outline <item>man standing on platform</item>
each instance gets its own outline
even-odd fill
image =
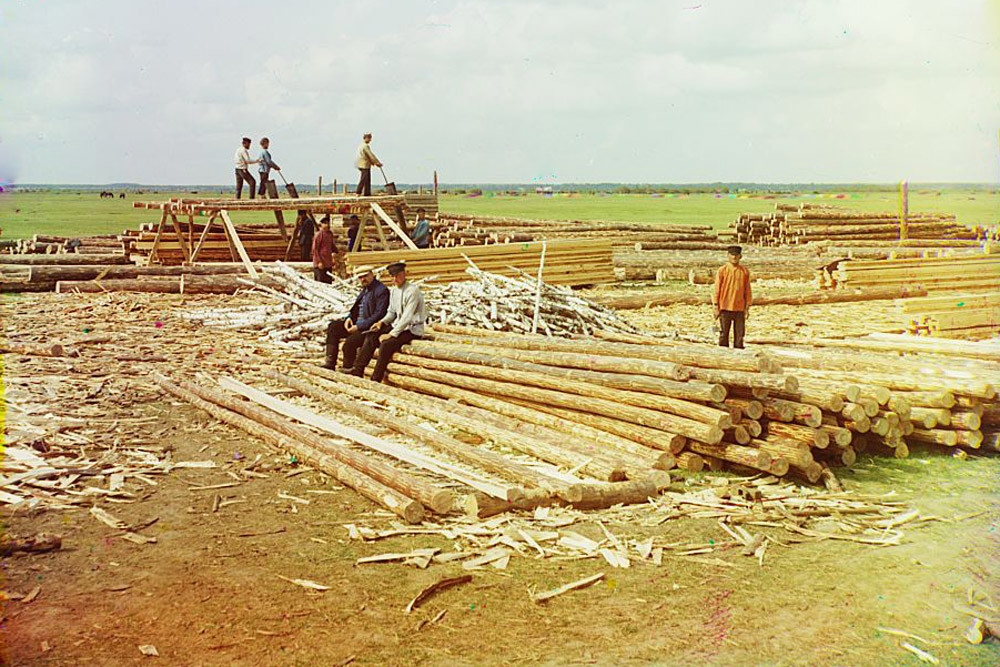
[[[359,147],[355,165],[360,173],[359,182],[356,191],[356,195],[371,196],[371,170],[372,166],[382,167],[383,165],[374,154],[369,146],[373,136],[370,132],[363,135],[363,140]]]
[[[416,222],[412,233],[411,238],[416,246],[421,249],[427,249],[430,245],[430,231],[429,222],[426,217],[424,208],[418,208],[416,214]]]
[[[328,284],[332,283],[332,278],[329,272],[334,268],[334,254],[336,250],[333,235],[330,229],[330,222],[328,216],[319,222],[320,229],[315,235],[313,240],[311,257],[314,271],[314,279],[319,282]]]
[[[251,145],[251,139],[247,137],[242,137],[242,147],[236,151],[235,158],[236,192],[236,199],[240,199],[244,182],[248,183],[249,189],[250,199],[254,199],[255,195],[256,184],[252,176],[250,175],[249,166],[260,161],[250,159],[249,149]]]
[[[393,279],[394,287],[390,292],[389,306],[385,315],[372,330],[381,334],[377,337],[371,336],[366,339],[359,360],[351,373],[363,378],[364,370],[378,347],[378,359],[372,377],[374,382],[383,382],[391,357],[405,345],[423,336],[427,313],[422,293],[416,285],[407,281],[405,262],[396,262],[387,266],[387,271]]]
[[[747,268],[741,265],[742,251],[740,246],[729,246],[728,251],[728,263],[718,269],[714,284],[713,301],[716,319],[720,320],[721,327],[719,341],[720,346],[729,347],[729,338],[730,328],[733,332],[733,347],[743,349],[745,326],[752,300],[750,273]]]
[[[272,161],[269,151],[269,139],[265,137],[260,140],[260,144],[262,149],[258,159],[259,165],[258,169],[260,181],[258,193],[262,197],[266,196],[266,186],[269,179],[269,171],[272,170],[280,171],[280,167]]]
[[[376,278],[374,266],[360,266],[355,269],[354,274],[360,281],[362,289],[346,318],[335,319],[328,326],[326,336],[326,355],[325,368],[335,370],[341,341],[343,340],[343,370],[353,369],[357,361],[357,353],[367,337],[374,338],[378,335],[368,331],[386,315],[390,298],[389,289]],[[361,366],[359,375],[363,375],[364,366]]]

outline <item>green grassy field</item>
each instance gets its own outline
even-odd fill
[[[440,204],[443,211],[544,219],[563,219],[641,221],[683,224],[707,224],[719,229],[724,228],[741,212],[764,212],[773,210],[775,203],[821,202],[860,210],[893,211],[898,210],[898,196],[891,192],[846,192],[839,196],[778,197],[773,195],[716,195],[712,194],[670,195],[566,194],[513,196],[487,193],[481,196],[442,195]],[[144,195],[129,194],[127,199],[100,199],[96,192],[49,191],[43,192],[9,193],[0,195],[0,223],[3,238],[25,238],[37,233],[64,236],[117,233],[144,222],[156,222],[156,212],[132,207],[134,200],[160,201],[175,197],[191,197],[193,192],[163,192]],[[938,212],[955,214],[960,222],[971,224],[995,224],[1000,218],[1000,193],[981,190],[914,190],[910,196],[910,210],[916,212]],[[246,213],[232,216],[236,222],[269,219],[267,213]],[[218,197],[218,191],[199,192],[205,197]]]

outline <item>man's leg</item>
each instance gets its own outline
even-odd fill
[[[372,333],[370,334],[364,334],[364,339],[361,345],[359,353],[352,368],[351,374],[357,377],[364,378],[364,372],[379,346],[379,338],[378,334]]]
[[[347,336],[343,342],[343,367],[354,368],[359,350],[364,344],[367,335],[359,331]]]
[[[256,183],[254,179],[248,170],[244,171],[244,176],[248,183],[249,187],[250,199],[254,199],[256,191]]]
[[[344,327],[344,320],[338,319],[330,322],[327,328],[325,345],[326,357],[324,367],[333,370],[336,368],[336,363],[339,353],[341,339],[347,337],[348,335]],[[347,358],[347,346],[345,343],[345,363]]]
[[[415,338],[412,333],[408,331],[404,331],[396,337],[392,337],[381,343],[375,368],[371,379],[376,382],[381,382],[384,378],[388,365],[395,353],[399,351],[403,346],[409,343]]]
[[[738,311],[733,313],[733,348],[744,349],[745,319],[745,311]]]
[[[359,168],[359,179],[358,184],[356,190],[356,195],[361,196],[364,190],[364,176],[365,170]]]
[[[360,194],[364,196],[371,196],[371,168],[359,170],[361,171],[361,176],[359,184]]]
[[[328,274],[328,269],[322,268],[314,267],[313,271],[314,275],[314,280],[318,282],[328,284],[332,283],[332,278]]]
[[[235,170],[236,182],[236,199],[240,199],[241,197],[243,182],[241,171],[240,169]]]
[[[729,347],[729,336],[732,323],[732,315],[731,311],[722,310],[720,313],[720,325],[721,327],[719,341],[719,346],[725,347]]]
[[[264,198],[266,192],[266,185],[268,181],[269,172],[259,172],[260,183],[258,189],[257,194]]]

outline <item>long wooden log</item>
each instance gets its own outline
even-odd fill
[[[958,445],[958,433],[953,430],[929,429],[923,429],[917,428],[913,432],[909,437],[912,441],[928,444],[937,444],[952,447]]]
[[[219,391],[202,387],[186,382],[180,382],[180,386],[220,406],[239,413],[287,436],[305,443],[319,451],[325,452],[345,464],[423,504],[438,513],[445,513],[453,509],[455,498],[452,492],[441,488],[398,468],[320,436],[274,412],[249,401],[238,400]]]
[[[60,357],[67,356],[67,350],[62,344],[58,343],[41,344],[37,343],[30,343],[0,339],[0,353],[8,353],[31,356],[56,357]]]
[[[803,468],[814,461],[810,447],[802,443],[777,436],[769,435],[765,438],[752,439],[750,446],[769,453],[774,457],[784,457],[792,466]]]
[[[828,446],[847,447],[851,442],[853,438],[851,430],[835,424],[827,424],[824,418],[824,423],[817,429],[825,432],[828,436]]]
[[[120,279],[81,281],[56,281],[55,292],[60,293],[72,293],[76,292],[87,293],[124,292],[156,293],[177,294],[181,293],[181,278]]]
[[[743,353],[733,350],[723,351],[719,348],[691,345],[676,346],[660,345],[635,345],[591,340],[554,339],[539,335],[499,335],[486,330],[452,325],[434,325],[433,332],[463,336],[478,336],[490,339],[490,345],[520,349],[571,352],[618,357],[640,358],[706,368],[756,372],[777,372],[781,367],[767,356],[750,352]]]
[[[504,396],[590,412],[624,420],[711,443],[721,441],[722,429],[717,426],[678,416],[601,398],[585,397],[556,390],[522,385],[515,382],[504,382],[399,364],[393,374],[403,374],[498,396]]]
[[[264,375],[297,390],[302,394],[363,418],[366,422],[379,425],[420,441],[436,449],[447,452],[462,460],[510,479],[550,489],[563,485],[560,481],[502,455],[491,451],[469,445],[447,435],[425,427],[399,415],[393,415],[363,405],[340,394],[334,394],[306,381],[265,368]],[[522,493],[520,489],[510,487],[501,493],[497,492],[491,493],[486,489],[479,490],[507,500],[513,500]],[[442,413],[441,420],[447,419]]]
[[[155,373],[152,378],[161,388],[211,415],[217,419],[277,446],[286,451],[294,454],[305,463],[326,473],[381,506],[397,514],[410,523],[421,523],[425,514],[424,507],[417,501],[388,486],[383,484],[355,468],[339,460],[323,449],[318,449],[304,442],[286,435],[255,420],[242,415],[201,397],[198,393],[213,394],[208,388],[199,387],[200,392],[195,392],[172,383]]]
[[[16,264],[25,265],[124,265],[131,264],[130,260],[124,254],[89,254],[83,255],[72,253],[62,254],[14,255],[0,255],[0,265],[12,265]]]
[[[769,471],[772,461],[772,456],[765,451],[752,447],[722,443],[714,445],[696,441],[690,441],[686,447],[691,451],[763,471]]]
[[[488,339],[457,338],[436,333],[433,340],[415,340],[406,349],[421,350],[427,347],[470,351],[485,354],[494,354],[517,360],[550,366],[556,366],[622,374],[630,374],[655,377],[661,379],[680,381],[688,380],[691,375],[691,369],[682,365],[669,362],[657,362],[642,358],[638,359],[571,352],[539,351],[516,349],[490,345]]]
[[[676,454],[682,450],[687,440],[683,436],[604,416],[550,405],[517,399],[510,399],[511,403],[553,416],[558,419],[552,426],[569,433],[585,435],[591,430],[601,434],[600,440],[604,440],[607,433],[625,440],[628,445],[627,450],[632,451],[633,442],[653,449]],[[656,467],[668,469],[672,466],[666,465],[666,460],[661,459]]]
[[[584,379],[580,371],[571,371],[568,375],[560,373],[551,376],[545,367],[496,356],[481,355],[474,353],[428,353],[425,349],[422,354],[434,354],[427,357],[407,353],[394,356],[394,362],[452,373],[527,385],[616,402],[637,407],[660,411],[722,428],[732,426],[729,414],[720,410],[693,402],[676,399],[670,396],[649,394],[644,390],[629,390],[613,388],[594,382],[592,378]],[[451,361],[447,359],[461,359],[464,361]],[[625,378],[634,378],[638,376],[621,376]]]
[[[767,425],[768,434],[796,441],[810,447],[814,447],[823,449],[829,446],[831,437],[829,433],[821,428],[815,428],[796,424],[792,424],[773,421]]]
[[[484,395],[458,387],[430,380],[397,374],[389,380],[400,387],[449,399],[460,400],[486,413],[485,417],[496,427],[510,430],[545,443],[559,451],[567,447],[576,455],[583,456],[583,470],[594,476],[613,482],[623,478],[623,472],[631,476],[642,475],[652,468],[668,469],[674,465],[673,454],[653,451],[634,442],[607,433],[591,430],[547,413],[536,406],[499,396]]]
[[[469,433],[498,442],[545,461],[571,469],[583,471],[599,479],[610,481],[620,481],[626,478],[625,470],[619,465],[609,464],[597,447],[592,447],[590,456],[565,447],[567,440],[565,434],[561,434],[564,447],[555,446],[551,442],[516,432],[523,423],[509,418],[506,427],[498,426],[489,416],[489,412],[481,408],[468,408],[464,410],[453,409],[448,419],[456,427]],[[368,387],[374,383],[345,374],[340,374],[317,367],[306,366],[302,369],[312,374],[334,382],[357,386]],[[401,376],[389,381],[398,387],[408,388]],[[421,406],[414,404],[414,409],[424,410]]]

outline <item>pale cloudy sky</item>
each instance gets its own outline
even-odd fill
[[[0,180],[39,183],[229,183],[240,136],[271,136],[273,157],[295,181],[356,180],[352,160],[362,132],[370,130],[391,180],[427,183],[436,167],[443,182],[692,182],[999,181],[1000,177],[1000,0],[719,1],[417,0],[378,1],[138,0],[4,0],[0,6]]]

